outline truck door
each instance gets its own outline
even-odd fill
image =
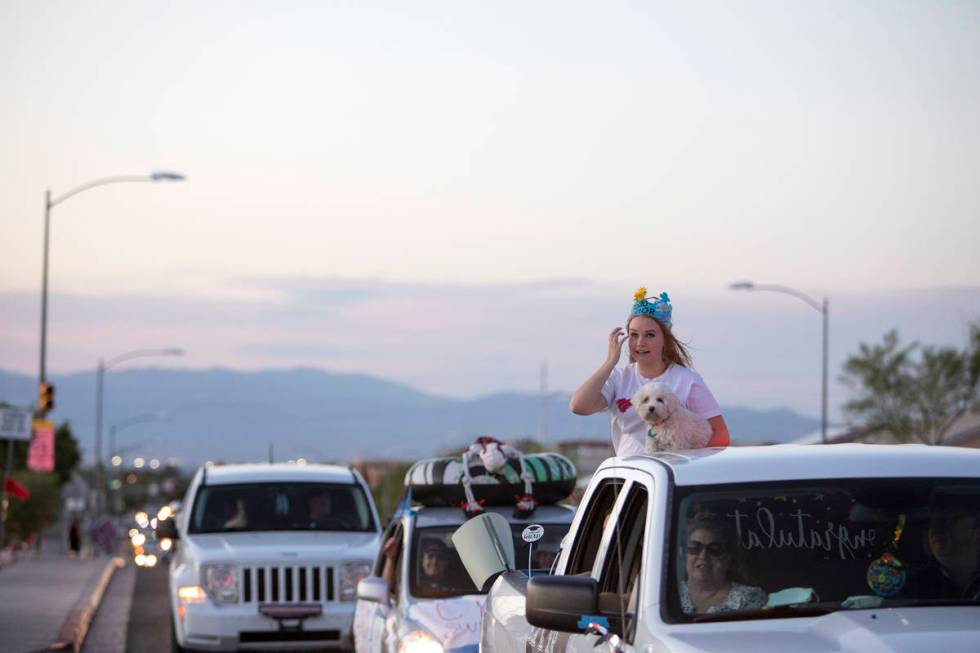
[[[555,573],[575,575],[588,575],[592,574],[603,537],[603,531],[619,498],[625,482],[616,472],[622,470],[605,470],[596,482],[584,508],[579,514],[568,535],[570,544],[567,550],[562,550]],[[526,647],[528,653],[560,653],[566,650],[571,634],[531,626]]]
[[[614,509],[614,527],[606,529],[594,569],[599,591],[598,612],[607,617],[609,625],[619,632],[627,650],[633,642],[636,629],[642,577],[642,565],[650,505],[649,488],[637,479],[630,479]],[[598,635],[573,634],[570,638],[568,650],[578,653],[606,653],[601,646],[597,649]]]
[[[621,475],[610,477],[604,485],[597,488],[575,533],[566,562],[566,573],[588,575],[597,579],[599,590],[599,611],[606,614],[610,625],[620,624],[626,648],[632,643],[636,628],[636,619],[642,584],[642,563],[650,503],[651,481],[642,473],[624,469],[616,470]],[[528,653],[605,653],[601,646],[597,648],[598,635],[567,633],[532,627],[527,647]]]

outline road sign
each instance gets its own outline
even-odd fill
[[[30,409],[12,408],[0,408],[0,439],[31,440],[32,413]]]
[[[49,420],[34,420],[34,436],[28,451],[28,468],[35,471],[44,472],[53,471],[55,450],[54,435],[54,423]]]

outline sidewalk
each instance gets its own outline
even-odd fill
[[[45,649],[57,641],[66,622],[87,600],[99,583],[112,559],[108,557],[78,558],[52,553],[22,559],[0,571],[0,634],[0,653],[23,653]]]

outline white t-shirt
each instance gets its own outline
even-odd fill
[[[654,381],[663,383],[677,396],[679,403],[698,415],[707,419],[721,415],[721,410],[717,402],[699,374],[681,365],[673,364],[662,374],[655,378],[646,378],[639,374],[635,362],[626,366],[614,369],[603,386],[602,393],[606,400],[610,417],[612,442],[616,455],[621,457],[645,453],[645,439],[649,426],[641,419],[629,400],[641,386]]]

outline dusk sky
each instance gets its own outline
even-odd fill
[[[968,324],[980,318],[980,2],[483,2],[78,2],[11,0],[0,3],[0,241],[0,369],[37,373],[44,190],[59,195],[97,178],[172,170],[187,175],[186,182],[113,184],[74,196],[52,210],[48,368],[55,373],[94,368],[98,359],[136,348],[178,346],[188,350],[183,359],[143,359],[139,365],[256,369],[300,366],[368,373],[455,397],[538,389],[540,364],[548,361],[550,388],[571,391],[602,362],[608,330],[623,322],[636,286],[668,291],[675,302],[675,329],[722,404],[819,413],[820,314],[796,299],[772,293],[733,293],[727,284],[744,279],[790,286],[831,304],[831,376],[861,341],[877,341],[888,328],[925,343],[963,345]],[[845,391],[835,381],[830,401],[841,404]]]

